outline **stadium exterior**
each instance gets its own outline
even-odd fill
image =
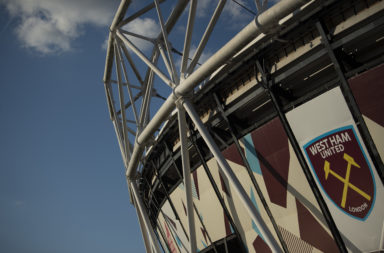
[[[194,26],[197,22],[196,7],[198,1],[172,1],[173,10],[163,11],[168,2],[155,0],[152,4],[131,8],[130,0],[122,0],[110,29],[104,81],[109,111],[122,153],[131,200],[137,211],[137,215],[147,252],[382,252],[384,248],[384,48],[384,2],[377,0],[282,0],[273,5],[256,0],[258,16],[204,62],[200,58],[216,25],[225,5],[232,1],[218,1],[194,54],[191,49]],[[130,31],[129,24],[149,15],[155,17],[161,29],[157,37],[153,38]],[[183,16],[187,18],[182,53],[176,49],[171,33]],[[153,46],[151,54],[147,54],[140,47],[145,40]],[[169,91],[167,98],[160,94],[165,88]],[[180,61],[180,69],[174,65]]]

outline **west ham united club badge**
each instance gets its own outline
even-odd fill
[[[364,221],[369,215],[374,204],[375,196],[375,185],[371,168],[364,152],[352,126],[347,126],[326,133],[312,140],[304,145],[304,150],[318,181],[325,192],[335,205],[344,212],[353,217]]]

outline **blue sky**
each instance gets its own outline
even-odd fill
[[[106,50],[102,47],[108,34],[108,27],[118,5],[119,0],[0,0],[0,199],[0,252],[15,253],[30,253],[145,252],[134,208],[130,205],[123,164],[112,124],[109,117],[102,80]],[[239,13],[235,13],[241,22],[246,23]],[[200,15],[204,15],[204,9],[200,9]]]
[[[0,119],[0,252],[18,253],[27,252],[33,253],[58,252],[145,252],[136,218],[135,210],[129,202],[129,197],[124,174],[124,169],[114,132],[107,110],[102,79],[106,51],[101,47],[107,35],[107,26],[86,22],[81,23],[78,31],[80,35],[71,39],[71,50],[60,49],[49,54],[31,47],[19,38],[16,31],[23,17],[10,15],[5,4],[0,1]],[[111,16],[119,1],[111,1]]]

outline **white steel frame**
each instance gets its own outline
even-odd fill
[[[187,145],[186,112],[191,118],[218,163],[220,168],[239,197],[248,213],[260,230],[266,242],[274,252],[281,252],[282,250],[263,220],[226,160],[196,112],[194,106],[188,99],[194,89],[198,85],[259,35],[272,27],[277,27],[280,20],[310,1],[306,0],[282,0],[267,10],[268,0],[255,0],[256,8],[260,14],[196,70],[196,66],[227,0],[220,0],[208,24],[197,48],[188,66],[191,47],[191,38],[195,22],[197,0],[179,0],[170,16],[165,21],[159,4],[164,1],[155,0],[151,3],[129,17],[125,17],[127,9],[132,1],[122,0],[111,26],[110,30],[104,76],[104,83],[110,115],[118,140],[126,170],[126,175],[131,195],[136,208],[147,252],[161,252],[156,237],[141,199],[136,180],[140,162],[144,155],[144,151],[149,148],[156,132],[176,108],[178,115],[184,182],[186,195],[189,237],[189,252],[196,252],[196,245],[189,159]],[[189,1],[189,11],[181,62],[180,73],[177,72],[168,35],[183,12],[188,6]],[[161,31],[157,38],[153,39],[124,30],[123,26],[145,14],[155,8]],[[172,92],[158,110],[154,116],[150,119],[151,98],[157,94],[154,88],[154,79],[155,75],[171,88]],[[127,37],[134,36],[153,43],[153,49],[151,57],[147,58],[143,52]],[[132,58],[131,53],[135,54],[148,68],[144,78],[140,75],[137,65]],[[119,112],[115,107],[112,85],[118,85]],[[127,68],[130,67],[140,87],[129,82]],[[158,61],[161,56],[168,73],[163,73],[158,66]],[[117,80],[112,80],[112,73],[114,67]],[[134,96],[132,90],[140,88],[138,95]],[[127,123],[133,123],[137,129],[130,129]],[[124,95],[124,87],[127,88],[129,100]],[[137,102],[141,98],[141,106],[137,109]],[[130,66],[124,65],[126,60]]]

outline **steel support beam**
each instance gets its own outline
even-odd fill
[[[193,204],[194,209],[197,216],[206,234],[208,238],[209,243],[211,244],[215,252],[218,253],[215,243],[212,242],[211,238],[207,229],[201,217],[195,204]]]
[[[217,253],[216,245],[213,243],[212,242],[211,238],[209,235],[208,231],[205,226],[198,212],[198,210],[195,204],[191,201],[192,202],[193,208],[199,220],[207,234],[208,239],[214,250]],[[187,140],[183,140],[183,142],[181,143],[185,143],[180,145],[183,147],[188,147],[188,145]],[[183,110],[184,114],[184,119],[185,117],[185,112],[183,107],[179,103],[178,108],[179,110]],[[188,128],[186,123],[185,121],[183,128],[187,129],[184,131],[188,131]],[[185,176],[183,180],[183,178],[179,172],[177,174],[179,175],[180,179],[185,181]],[[192,195],[191,186],[190,188],[191,199],[192,201],[193,200]],[[188,170],[190,173],[190,169],[184,171],[184,166],[183,168],[183,173],[187,172]],[[183,151],[181,149],[181,155],[183,155]],[[191,183],[191,179],[189,174],[189,180]],[[186,185],[184,182],[184,187],[185,189]],[[189,210],[189,208],[187,205],[187,210]],[[173,157],[172,156],[172,161],[174,161]],[[187,138],[187,135],[184,137]],[[192,252],[196,252],[194,251],[189,251]],[[188,203],[188,198],[187,201]]]
[[[171,224],[170,226],[169,222],[161,208],[160,205],[155,197],[155,196],[151,190],[151,187],[148,181],[146,179],[145,181],[147,185],[148,189],[150,189],[150,192],[153,197],[152,198],[153,202],[157,202],[153,204],[156,209],[159,216],[160,212],[162,214],[167,226],[168,226],[169,231],[171,231],[171,233],[170,233],[174,241],[174,242],[178,242],[177,241],[175,238],[171,229]],[[157,220],[153,222],[155,222],[161,231],[163,239],[166,243],[166,244],[169,251],[170,253],[171,251],[167,242],[164,238],[165,238],[163,234],[164,233],[161,228],[161,224],[157,222]],[[176,243],[175,243],[176,245],[179,251],[181,253],[179,245]],[[149,204],[146,206],[148,210],[149,208]],[[153,216],[152,216],[153,218],[155,217]],[[178,221],[178,218],[177,219]]]
[[[151,186],[146,178],[144,178],[145,181],[149,190],[151,195],[152,195],[152,200],[154,203],[154,207],[156,208],[157,212],[157,217],[159,216],[160,212],[162,215],[163,213],[161,209],[160,205],[152,191]],[[164,235],[164,231],[162,230],[161,223],[160,224],[158,217],[155,221],[154,219],[154,222],[159,230],[163,239],[166,244],[168,251],[171,252],[168,245],[166,238]],[[146,206],[148,210],[150,204],[148,202]],[[156,217],[154,216],[152,216],[153,219],[157,218]],[[159,241],[160,243],[160,240]],[[160,244],[161,246],[161,243]]]
[[[119,123],[115,122],[117,121],[115,120],[112,121],[114,128],[118,141],[118,145],[119,143],[120,150],[124,164],[125,165],[129,164],[128,163],[127,158],[124,151],[125,148],[123,143],[121,142],[124,142],[123,137],[122,139],[119,127]]]
[[[134,208],[136,209],[136,213],[139,221],[139,223],[141,230],[142,235],[145,247],[147,253],[149,253],[153,250],[151,250],[152,246],[149,238],[148,237],[148,232],[144,224],[144,221],[142,216],[138,209],[139,208]],[[137,204],[135,201],[134,205],[137,206]]]
[[[268,81],[266,74],[262,68],[260,62],[256,60],[256,64],[259,72],[261,73],[263,82],[272,102],[275,109],[286,133],[289,140],[294,150],[300,165],[312,190],[327,223],[336,243],[339,248],[340,252],[345,253],[347,252],[347,250],[338,229],[322,196],[320,191],[317,186],[315,181],[307,164],[292,130],[279,102],[274,93],[271,89],[273,83]]]
[[[122,20],[119,24],[120,28],[121,27],[138,18],[154,8],[155,8],[155,3],[150,3],[152,4],[149,4],[143,8],[127,18],[127,19]],[[159,3],[161,3],[165,1],[166,0],[160,0]]]
[[[192,35],[194,24],[195,17],[197,4],[197,0],[191,0],[190,4],[188,20],[187,26],[184,43],[181,65],[181,78],[185,79],[185,74],[187,67],[191,42],[192,42]]]
[[[137,111],[133,95],[130,82],[129,83],[128,74],[126,68],[121,52],[120,45],[120,43],[117,39],[116,41],[116,48],[118,60],[120,61],[123,72],[124,80],[125,78],[128,93],[132,108],[133,113],[135,120],[136,125],[138,125],[139,124]],[[123,110],[124,110],[125,106],[120,109]]]
[[[226,0],[220,0],[206,29],[195,52],[193,56],[190,64],[186,73],[188,74],[192,73],[196,65],[197,65],[201,55],[204,49],[213,30],[213,29],[217,22],[226,2]]]
[[[171,87],[174,87],[175,85],[164,73],[146,57],[144,53],[131,42],[127,37],[122,34],[120,30],[118,30],[117,29],[116,34],[125,44],[127,46],[153,71],[162,79],[164,83]]]
[[[196,239],[195,224],[193,208],[193,204],[192,187],[191,178],[190,163],[188,146],[187,139],[187,130],[185,114],[184,107],[180,104],[177,105],[178,111],[179,134],[181,145],[181,152],[182,164],[184,183],[184,187],[186,199],[186,205],[188,222],[189,236],[189,252],[197,252]]]
[[[357,126],[363,138],[363,141],[366,146],[369,153],[375,166],[381,180],[384,184],[384,165],[382,160],[366,124],[360,111],[351,89],[345,76],[341,66],[334,52],[331,44],[328,38],[323,26],[321,22],[317,22],[316,26],[321,36],[323,45],[324,45],[332,62],[336,72],[340,81],[340,87],[343,94],[347,102],[349,108],[353,117],[357,123]]]
[[[174,205],[166,188],[163,181],[162,180],[160,174],[158,170],[155,166],[153,163],[153,165],[156,171],[155,175],[159,181],[164,190],[167,199],[176,218],[176,219],[180,221],[180,226],[181,224],[182,229],[188,240],[189,240],[189,237],[182,222],[181,221],[180,217]],[[172,160],[177,171],[178,171],[175,163],[173,162],[175,161]],[[179,174],[180,178],[182,178],[181,174],[180,176]],[[171,158],[173,159],[173,157]]]
[[[238,52],[261,33],[265,28],[278,24],[278,21],[294,11],[309,1],[305,0],[285,0],[278,3],[264,12],[242,30],[224,46],[219,50],[194,72],[184,80],[181,84],[177,86],[167,99],[162,105],[152,119],[141,133],[136,139],[136,144],[132,153],[132,156],[126,172],[127,177],[130,178],[134,176],[141,157],[145,147],[146,142],[150,139],[158,128],[169,116],[175,108],[175,102],[178,96],[184,96],[189,94],[197,85]]]
[[[245,244],[237,227],[233,220],[227,207],[222,196],[221,195],[219,189],[205,160],[200,150],[201,148],[196,142],[192,136],[191,140],[192,143],[195,148],[200,160],[203,167],[211,184],[211,185],[214,190],[215,194],[218,199],[221,206],[223,208],[224,214],[227,217],[228,221],[232,227],[242,247],[240,252],[244,253],[248,252],[247,251]],[[195,133],[194,131],[193,136],[196,136],[196,131]]]
[[[135,181],[130,181],[130,188],[133,194],[135,201],[137,204],[136,208],[138,208],[141,215],[142,215],[145,227],[148,232],[151,243],[153,247],[154,252],[157,253],[161,253],[159,246],[155,238],[156,238],[148,216],[145,209],[143,202],[141,199],[139,194],[137,185]]]
[[[144,94],[140,111],[140,126],[142,127],[147,124],[149,117],[150,108],[150,104],[152,97],[154,83],[154,79],[155,75],[152,69],[148,68],[148,72],[147,73],[144,81],[145,85],[143,89]],[[155,65],[157,62],[160,54],[159,50],[156,50],[153,54],[151,58],[151,63],[152,61]],[[141,131],[141,127],[140,132],[142,132]]]
[[[174,63],[173,57],[171,51],[171,46],[168,39],[168,34],[165,27],[165,23],[160,9],[160,5],[158,0],[154,0],[156,7],[157,12],[158,14],[158,18],[160,25],[162,34],[162,38],[166,47],[166,49],[168,56],[171,69],[172,73],[172,81],[177,84],[179,83],[179,78],[176,72],[176,69]]]
[[[122,80],[121,67],[118,54],[116,52],[115,57],[116,67],[117,71],[118,83],[118,89],[120,104],[120,108],[122,116],[122,120],[121,124],[122,130],[122,135],[123,133],[122,139],[124,143],[123,148],[124,146],[124,152],[125,160],[128,161],[131,155],[130,144],[128,136],[127,125],[126,120],[126,112],[124,108],[125,104],[124,98],[124,94]],[[115,43],[115,52],[119,51],[117,43]]]
[[[259,213],[244,189],[228,163],[222,154],[220,150],[198,115],[193,106],[188,100],[184,100],[183,105],[188,114],[193,122],[218,163],[221,170],[227,178],[236,193],[243,204],[246,210],[252,219],[260,230],[263,236],[264,240],[272,250],[274,252],[282,252],[282,251],[278,243],[273,236],[271,232],[268,228],[263,219]]]
[[[111,78],[113,61],[114,55],[114,44],[113,46],[114,38],[114,34],[110,32],[108,41],[107,54],[106,53],[105,67],[103,79],[104,83],[105,83],[109,82]],[[131,2],[131,0],[122,0],[114,17],[114,18],[110,27],[110,31],[114,31],[118,25],[123,19],[127,9]]]
[[[236,147],[237,151],[240,155],[244,163],[249,176],[254,187],[263,206],[273,226],[278,237],[284,252],[288,253],[289,252],[286,244],[279,229],[270,209],[256,180],[254,176],[248,161],[243,152],[240,146],[240,144],[235,134],[234,135],[234,130],[229,120],[225,114],[223,107],[223,106],[220,102],[215,92],[213,95],[215,99],[217,106],[218,109],[222,117],[226,123],[229,129],[229,132]]]

